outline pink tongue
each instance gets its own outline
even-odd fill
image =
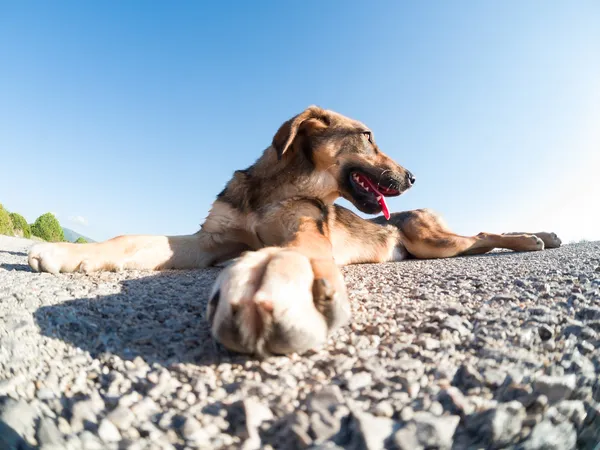
[[[384,195],[380,195],[378,201],[382,209],[383,214],[387,221],[388,220],[390,219],[390,215],[389,210],[384,197],[382,196]]]
[[[374,184],[369,179],[365,177],[361,177],[362,180],[366,182],[369,186],[378,196],[378,202],[380,205],[385,218],[388,220],[390,219],[390,215],[388,207],[386,203],[385,198],[382,193],[378,191]]]

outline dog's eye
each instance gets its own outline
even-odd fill
[[[367,138],[370,143],[372,143],[372,133],[370,131],[367,131],[363,132],[363,135]]]

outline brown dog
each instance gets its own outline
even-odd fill
[[[274,136],[272,144],[250,168],[236,172],[225,188],[217,197],[200,231],[191,236],[120,236],[104,242],[91,244],[51,243],[35,245],[29,253],[29,263],[35,271],[61,272],[133,269],[175,269],[200,268],[236,258],[219,276],[211,293],[207,313],[215,338],[231,350],[259,355],[300,352],[323,344],[331,332],[349,321],[350,311],[344,281],[338,266],[349,264],[399,261],[410,256],[417,258],[440,258],[484,253],[498,247],[526,251],[558,247],[561,241],[552,233],[499,235],[484,233],[471,237],[460,236],[451,232],[436,214],[426,209],[389,215],[384,197],[399,195],[414,184],[415,177],[380,151],[370,130],[363,124],[334,112],[312,106],[283,124]],[[367,214],[384,213],[384,217],[366,220],[332,202],[342,196]]]

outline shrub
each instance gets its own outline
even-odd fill
[[[36,236],[50,242],[61,242],[65,240],[63,230],[55,216],[51,213],[45,213],[36,219],[35,223],[31,226],[31,233]]]
[[[8,235],[13,236],[13,227],[11,218],[8,212],[4,208],[0,203],[0,234]]]
[[[82,237],[78,237],[76,241],[75,242],[75,243],[80,244],[85,244],[89,242],[84,238]]]
[[[22,237],[29,238],[31,235],[31,230],[29,225],[23,216],[17,213],[10,213],[10,218],[12,222],[13,229],[15,233],[21,235]]]

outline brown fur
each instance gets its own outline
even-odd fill
[[[350,316],[345,284],[338,266],[347,264],[397,261],[410,256],[418,258],[438,258],[483,253],[498,247],[527,251],[560,246],[560,240],[552,233],[501,235],[485,233],[470,237],[456,235],[430,210],[418,210],[392,214],[389,222],[382,217],[366,220],[332,202],[343,196],[364,213],[379,213],[381,209],[372,192],[366,192],[352,181],[351,173],[361,173],[383,192],[398,195],[415,183],[413,175],[381,152],[374,140],[372,132],[363,124],[334,112],[313,106],[284,123],[275,134],[271,145],[253,165],[244,170],[238,170],[217,198],[199,232],[189,236],[122,236],[100,243],[81,245],[64,243],[35,245],[30,251],[29,262],[35,271],[61,272],[132,269],[180,269],[204,267],[235,258],[217,279],[208,303],[207,314],[215,338],[232,350],[261,355],[302,351],[321,344],[333,330],[347,322]]]

